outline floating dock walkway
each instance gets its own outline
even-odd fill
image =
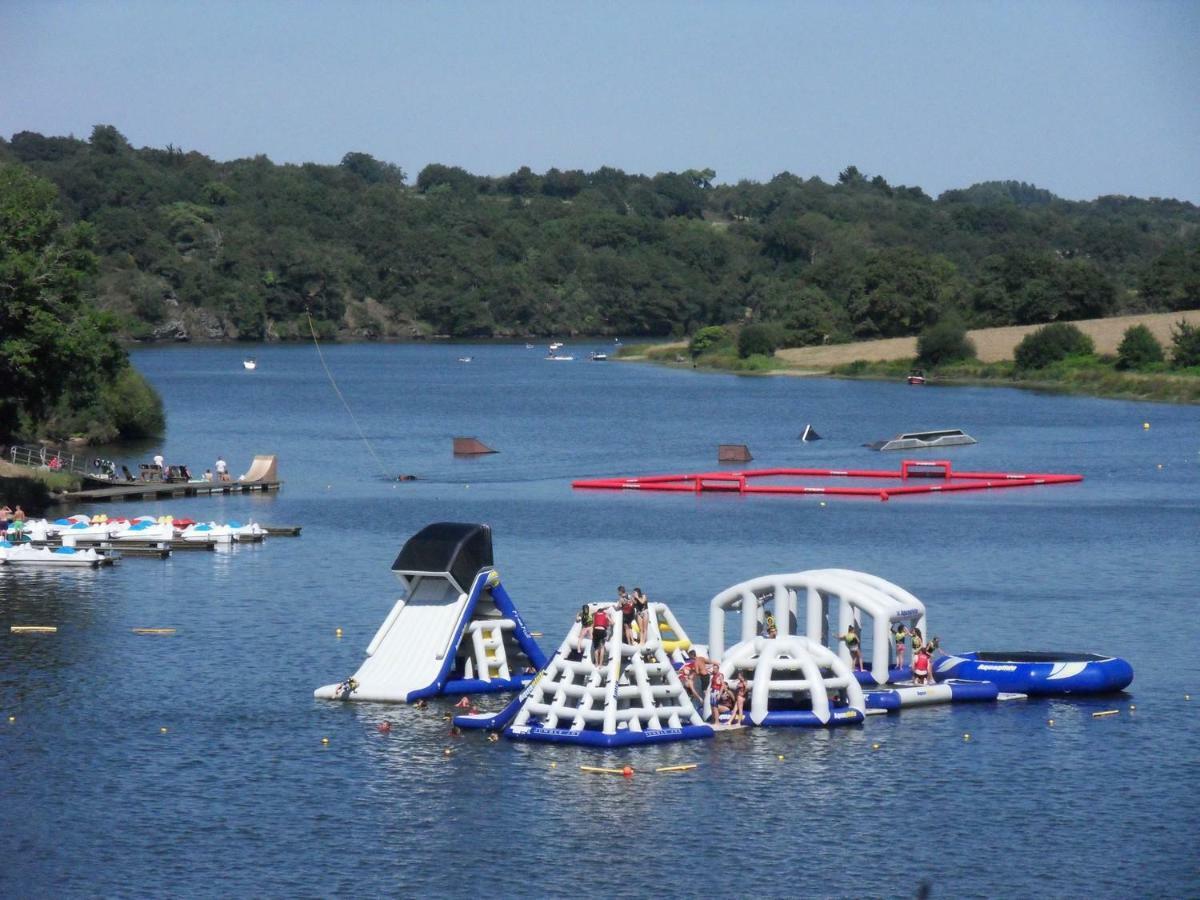
[[[61,494],[62,502],[97,502],[115,500],[150,500],[202,496],[217,494],[233,494],[278,491],[282,485],[282,481],[261,481],[257,482],[138,482],[111,487],[88,489]]]
[[[694,493],[711,492],[796,495],[804,494],[876,497],[885,501],[896,496],[1059,484],[1082,481],[1084,476],[1076,474],[1041,474],[953,471],[949,460],[904,460],[899,470],[859,470],[783,468],[619,478],[580,479],[571,482],[574,489],[633,490]],[[857,487],[836,485],[816,486],[793,484],[754,484],[753,480],[769,478],[840,478],[844,477],[900,481],[895,485]],[[938,479],[941,483],[910,483],[913,478]]]

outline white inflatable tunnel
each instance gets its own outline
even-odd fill
[[[863,690],[847,663],[822,645],[800,636],[788,636],[780,638],[752,638],[732,646],[721,660],[721,670],[728,684],[732,684],[741,672],[749,682],[749,718],[754,725],[824,726],[860,723],[865,715],[865,700]]]
[[[713,658],[722,660],[725,648],[725,616],[728,611],[740,612],[740,641],[745,642],[757,637],[769,637],[772,626],[777,638],[801,634],[836,653],[846,664],[851,661],[850,651],[839,638],[852,624],[861,627],[864,614],[871,619],[870,633],[864,632],[863,660],[871,682],[884,684],[900,673],[890,667],[891,635],[892,623],[901,622],[919,627],[926,634],[925,606],[915,596],[893,583],[868,573],[842,569],[823,569],[763,576],[733,586],[716,595],[710,603],[709,651]],[[867,657],[866,634],[871,638],[869,664]],[[802,591],[804,609],[802,619],[799,614]],[[831,620],[836,605],[836,624]]]

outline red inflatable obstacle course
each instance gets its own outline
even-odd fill
[[[1042,474],[953,471],[949,460],[904,460],[899,471],[876,470],[801,469],[785,468],[621,478],[580,479],[572,482],[572,487],[578,489],[635,490],[674,492],[727,492],[743,494],[802,494],[872,496],[884,500],[900,496],[1081,482],[1084,476],[1076,474]],[[839,478],[843,477],[896,481],[901,483],[878,486],[817,486],[788,483],[751,483],[756,480],[779,478]],[[938,479],[940,483],[912,484],[913,479]]]

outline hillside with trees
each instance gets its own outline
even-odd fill
[[[684,336],[714,324],[761,325],[772,347],[916,334],[949,315],[966,326],[1025,324],[1200,307],[1200,208],[1188,202],[1113,196],[1075,203],[1023,182],[988,182],[930,197],[918,187],[897,186],[848,166],[835,184],[782,172],[766,183],[717,184],[712,169],[637,175],[611,169],[534,172],[526,167],[504,177],[479,177],[459,168],[430,163],[411,182],[404,170],[364,153],[348,152],[339,165],[278,165],[264,156],[221,162],[176,147],[135,149],[113,126],[100,125],[87,140],[22,132],[0,142],[0,163],[14,164],[56,184],[64,221],[94,234],[97,269],[89,290],[123,336],[156,340],[303,339],[309,335],[308,314],[324,338],[509,337],[592,335]]]
[[[0,428],[0,445],[16,439],[77,437],[100,441],[149,436],[161,432],[164,422],[161,401],[150,385],[132,368],[119,342],[115,317],[94,308],[91,293],[98,261],[93,251],[94,228],[84,220],[63,225],[56,186],[23,168],[0,161]]]

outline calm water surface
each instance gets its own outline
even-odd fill
[[[303,536],[217,554],[178,554],[167,561],[127,559],[112,570],[78,573],[0,572],[0,894],[11,896],[651,895],[914,896],[924,881],[938,897],[1196,896],[1199,890],[1200,684],[1197,680],[1200,518],[1200,416],[1195,408],[1083,399],[1002,390],[700,374],[609,362],[549,363],[540,347],[330,346],[327,361],[387,471],[420,476],[412,483],[385,482],[309,347],[255,347],[259,370],[244,372],[239,347],[137,351],[133,359],[164,395],[169,420],[164,456],[200,472],[222,453],[236,475],[261,451],[280,455],[281,494],[83,508],[304,525]],[[767,730],[621,753],[447,737],[443,711],[313,701],[312,688],[349,675],[398,592],[388,566],[406,537],[437,519],[490,522],[503,581],[548,649],[560,642],[580,601],[609,597],[619,581],[669,602],[695,638],[706,635],[708,599],[728,585],[761,574],[818,567],[862,568],[902,584],[924,600],[945,647],[1098,650],[1128,657],[1137,673],[1129,695],[1085,701],[1037,701],[915,710],[842,731]],[[761,466],[899,466],[859,445],[903,430],[960,426],[981,443],[940,452],[961,468],[1083,472],[1083,484],[891,501],[571,492],[570,477],[714,469],[718,442],[748,443]],[[474,434],[502,452],[482,459],[453,459],[452,436]],[[631,780],[582,775],[578,765],[630,763],[640,772]],[[9,624],[57,624],[55,636],[10,636]],[[653,775],[653,767],[691,761],[700,768],[680,776]],[[809,421],[827,439],[806,446],[795,439]],[[132,627],[177,627],[173,637],[134,636]],[[375,730],[385,715],[399,724],[387,737]]]

